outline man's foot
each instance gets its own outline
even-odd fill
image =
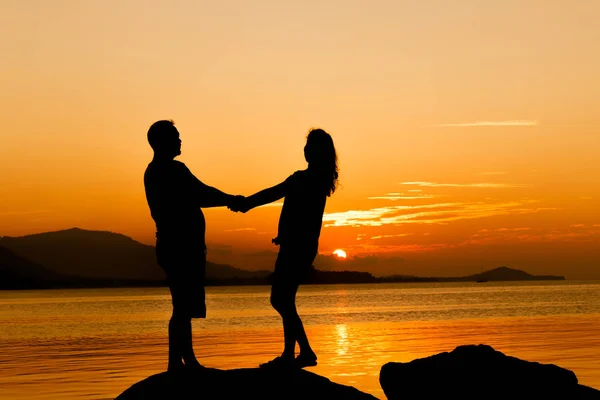
[[[313,353],[307,354],[300,353],[295,359],[295,363],[297,367],[301,368],[315,366],[317,365],[317,358],[316,354]]]
[[[293,357],[289,357],[279,356],[272,360],[262,364],[260,364],[260,368],[290,368],[295,367],[295,361]]]

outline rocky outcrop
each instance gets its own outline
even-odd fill
[[[135,400],[142,399],[146,400],[211,399],[276,399],[329,400],[333,399],[376,400],[376,398],[352,387],[335,383],[324,377],[300,369],[286,370],[264,369],[244,369],[226,370],[208,369],[177,373],[165,372],[151,376],[135,384],[118,396],[115,400]]]
[[[380,373],[380,383],[388,400],[405,399],[440,399],[445,398],[468,399],[509,399],[513,400],[526,399],[600,399],[600,391],[580,385],[575,374],[571,371],[554,365],[531,362],[508,356],[486,345],[468,345],[458,347],[451,352],[446,352],[405,363],[388,363],[383,366]]]

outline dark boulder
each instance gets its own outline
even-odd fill
[[[469,345],[458,347],[451,352],[446,352],[405,363],[388,363],[383,366],[380,373],[380,384],[389,400],[402,399],[439,399],[444,398],[471,399],[502,398],[514,400],[523,399],[600,399],[600,392],[594,389],[579,385],[576,375],[572,371],[550,364],[531,362],[508,356],[486,345]]]

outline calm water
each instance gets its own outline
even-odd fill
[[[507,354],[533,361],[556,364],[574,371],[582,384],[600,388],[600,282],[536,282],[532,283],[337,285],[302,286],[298,296],[299,310],[307,327],[308,335],[319,358],[319,366],[308,369],[336,382],[354,386],[385,400],[378,381],[379,370],[384,363],[391,361],[406,361],[450,350],[461,344],[486,343]],[[167,358],[167,322],[170,315],[170,297],[166,288],[140,289],[136,288],[38,291],[0,291],[0,398],[5,399],[112,399],[132,384],[148,376],[165,370]],[[209,287],[207,291],[208,319],[194,322],[194,346],[200,362],[207,366],[221,368],[253,367],[279,354],[282,349],[282,331],[279,316],[269,307],[269,287]]]

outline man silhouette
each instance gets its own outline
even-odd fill
[[[156,254],[158,263],[165,272],[172,299],[173,311],[169,324],[169,348],[168,371],[176,371],[184,367],[202,367],[195,357],[192,344],[192,318],[206,318],[206,312],[204,282],[206,266],[205,219],[201,208],[225,206],[237,203],[244,196],[233,196],[206,185],[194,176],[184,163],[174,160],[181,152],[181,142],[178,131],[171,120],[162,120],[154,123],[149,129],[147,135],[148,141],[155,153],[144,174],[145,193],[152,217],[156,225]]]

